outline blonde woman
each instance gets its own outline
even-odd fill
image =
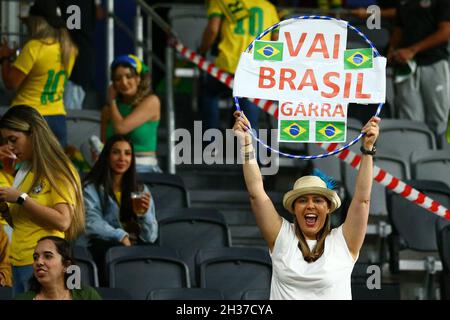
[[[0,187],[0,211],[13,228],[13,234],[10,252],[10,256],[13,267],[14,290],[16,294],[26,291],[28,281],[33,272],[32,264],[33,251],[39,239],[45,236],[55,236],[72,240],[84,231],[84,209],[82,193],[79,176],[43,118],[35,109],[29,106],[14,106],[8,110],[0,120],[0,131],[3,138],[7,143],[3,148],[8,148],[14,154],[21,166],[14,179],[13,187]]]
[[[379,133],[379,118],[374,117],[361,129],[365,134],[361,147],[362,157],[356,182],[355,193],[347,213],[345,222],[337,228],[330,230],[330,214],[341,206],[341,202],[338,196],[323,177],[313,176],[305,176],[298,179],[291,190],[284,195],[283,205],[294,217],[294,223],[290,223],[279,215],[264,189],[262,177],[255,157],[250,135],[247,131],[250,125],[249,121],[239,112],[235,112],[236,121],[233,128],[243,147],[242,153],[244,159],[243,170],[253,212],[259,227],[270,251],[273,267],[270,298],[278,300],[326,300],[331,299],[344,300],[351,299],[351,274],[364,240],[368,220],[372,182],[374,145]]]
[[[63,147],[67,144],[66,114],[63,102],[64,88],[66,80],[71,74],[75,61],[77,50],[70,38],[68,31],[65,26],[65,22],[61,17],[61,10],[58,6],[57,0],[36,0],[34,4],[30,9],[30,15],[26,20],[30,34],[30,38],[22,49],[16,60],[12,62],[13,51],[3,42],[0,47],[0,59],[2,67],[2,74],[5,85],[8,89],[18,90],[11,105],[28,105],[36,108],[45,119]]]

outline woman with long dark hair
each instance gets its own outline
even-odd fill
[[[102,300],[97,291],[91,287],[82,284],[79,288],[70,289],[68,286],[68,279],[69,277],[68,268],[73,264],[72,251],[70,244],[65,239],[53,236],[49,236],[39,239],[33,254],[33,275],[30,279],[30,291],[16,296],[16,300]]]
[[[107,141],[97,161],[85,180],[84,185],[84,198],[86,210],[86,235],[79,241],[89,247],[101,271],[106,250],[111,247],[120,245],[129,246],[135,244],[147,244],[155,242],[158,232],[158,226],[155,214],[155,208],[150,192],[146,186],[137,184],[136,179],[135,158],[133,145],[126,136],[114,135]]]

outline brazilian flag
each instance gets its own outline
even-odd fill
[[[310,125],[308,120],[295,121],[293,120],[280,120],[280,141],[308,141],[309,139]]]
[[[316,141],[325,142],[345,142],[345,121],[316,121]]]
[[[344,70],[355,69],[364,69],[373,67],[373,50],[370,48],[366,48],[362,49],[352,49],[344,51]]]
[[[267,41],[255,41],[253,55],[254,60],[261,60],[278,61],[282,61],[283,55],[283,42]]]

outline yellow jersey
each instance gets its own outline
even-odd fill
[[[220,40],[218,48],[219,53],[215,62],[216,66],[225,71],[234,74],[238,64],[241,54],[254,39],[258,35],[267,28],[279,22],[278,14],[274,5],[265,0],[245,0],[244,2],[249,14],[248,17],[234,22],[227,18],[221,8],[218,0],[209,1],[208,13],[208,18],[217,17],[222,17],[220,32]],[[264,40],[270,40],[270,33],[261,39]]]
[[[14,179],[14,177],[4,171],[4,170],[0,170],[0,187],[11,187]],[[6,225],[8,223],[0,216],[0,228],[2,228],[2,225]]]
[[[20,266],[31,265],[33,262],[33,253],[39,239],[45,236],[56,236],[64,238],[65,234],[61,231],[43,228],[32,221],[31,214],[25,210],[23,206],[16,203],[9,203],[11,217],[14,224],[10,252],[11,264],[14,266]],[[53,208],[56,204],[63,203],[74,205],[76,197],[75,192],[71,186],[61,181],[57,182],[58,193],[54,187],[53,189],[47,179],[43,179],[30,191],[31,184],[35,175],[30,171],[25,178],[17,190],[24,192],[28,192],[29,197],[42,205]],[[64,197],[70,200],[65,200]]]
[[[19,88],[15,97],[12,102],[12,106],[19,105],[28,105],[38,110],[42,116],[59,115],[66,115],[63,100],[64,89],[66,81],[69,78],[73,68],[76,56],[75,49],[71,55],[68,70],[65,70],[61,58],[61,49],[59,43],[51,40],[30,40],[25,45],[17,59],[12,65],[25,74],[26,78]]]

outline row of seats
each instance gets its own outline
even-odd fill
[[[108,250],[106,257],[106,262],[109,280],[109,287],[126,289],[133,299],[146,299],[151,291],[157,289],[180,288],[192,288],[190,269],[177,250],[168,247],[146,246],[134,246],[132,247],[114,247]],[[219,290],[223,293],[225,299],[241,299],[246,290],[268,289],[270,285],[271,273],[271,263],[270,258],[266,250],[250,248],[224,247],[222,248],[208,248],[198,250],[195,257],[195,266],[198,276],[198,287],[203,288]],[[75,247],[74,252],[75,261],[81,268],[82,281],[93,286],[98,285],[97,269],[93,260],[86,248]]]

